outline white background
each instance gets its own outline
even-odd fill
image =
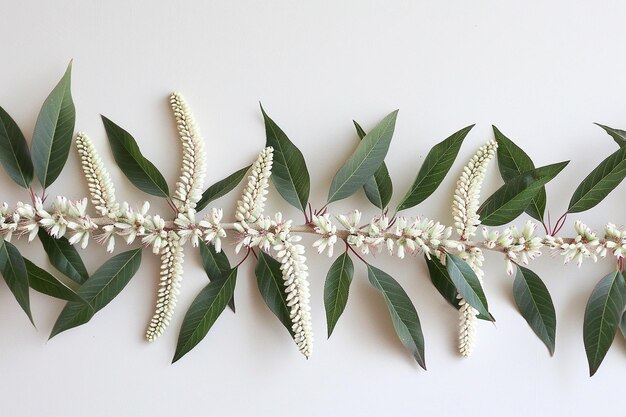
[[[90,133],[112,173],[120,198],[138,205],[147,197],[132,187],[113,162],[99,117],[103,113],[134,134],[146,156],[156,163],[173,187],[179,168],[180,151],[166,98],[172,90],[181,91],[192,105],[209,149],[208,179],[212,182],[251,162],[265,141],[259,101],[305,154],[312,180],[311,202],[318,208],[324,203],[330,179],[357,143],[351,120],[356,119],[368,129],[390,111],[400,108],[396,134],[387,159],[396,190],[392,204],[406,191],[431,146],[467,124],[475,123],[449,176],[429,201],[408,211],[451,223],[450,206],[455,180],[468,157],[491,136],[492,123],[528,151],[538,165],[572,159],[566,170],[548,186],[548,205],[554,219],[564,211],[575,187],[593,167],[617,147],[592,121],[626,129],[626,37],[623,2],[518,1],[334,1],[192,2],[0,1],[0,104],[14,117],[30,140],[39,107],[73,57],[72,93],[77,107],[77,129]],[[384,254],[371,261],[397,278],[415,302],[425,332],[428,372],[421,370],[397,340],[381,297],[367,282],[364,266],[358,263],[348,306],[331,339],[326,340],[322,282],[332,260],[310,252],[313,319],[317,336],[313,358],[305,360],[259,296],[250,261],[241,268],[236,291],[237,315],[227,310],[196,349],[174,365],[170,364],[182,318],[192,299],[206,283],[196,251],[187,250],[185,278],[177,313],[167,333],[153,345],[142,338],[153,307],[159,261],[146,250],[140,271],[123,292],[86,325],[46,341],[63,302],[30,292],[37,329],[32,327],[3,282],[0,286],[0,414],[8,416],[69,416],[216,415],[252,416],[417,415],[620,415],[626,365],[626,343],[619,335],[596,376],[590,380],[582,341],[582,321],[586,301],[595,283],[615,266],[608,260],[578,268],[546,255],[531,265],[548,285],[557,308],[557,349],[553,359],[517,312],[512,299],[512,279],[506,275],[500,254],[487,254],[485,287],[497,324],[480,323],[476,350],[471,360],[460,359],[455,350],[457,315],[432,288],[422,259],[394,260]],[[607,221],[624,224],[624,184],[602,204],[578,217],[600,231]],[[86,192],[74,149],[65,170],[49,192],[79,198]],[[358,206],[369,216],[376,213],[362,194],[330,206],[335,214]],[[12,203],[29,197],[2,174],[0,199]],[[19,249],[42,265],[47,265],[40,243],[18,242]],[[105,258],[104,249],[94,244],[83,255],[92,273]],[[301,216],[272,190],[269,210],[280,210],[299,221]],[[492,193],[501,183],[495,164],[490,168],[483,193]],[[215,202],[231,216],[235,194]],[[151,198],[154,212],[168,213],[166,205]],[[569,218],[564,233],[571,235],[574,218]]]

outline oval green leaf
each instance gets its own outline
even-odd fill
[[[0,272],[19,305],[27,315],[30,321],[34,324],[30,308],[28,275],[23,257],[15,246],[10,243],[0,239]]]
[[[224,251],[216,252],[214,245],[205,243],[201,238],[199,244],[199,248],[203,267],[210,281],[217,279],[226,274],[230,273],[231,269],[230,263],[227,256]],[[234,296],[228,303],[229,308],[235,313]]]
[[[598,123],[593,123],[605,130],[607,134],[609,134],[620,147],[621,145],[621,147],[626,145],[626,131],[609,127]]]
[[[514,279],[513,290],[514,299],[519,311],[535,333],[548,349],[551,355],[554,354],[556,338],[556,312],[550,295],[547,288],[541,279],[532,271],[517,264],[517,271]]]
[[[371,284],[382,293],[389,312],[391,316],[394,328],[403,345],[409,350],[415,359],[422,368],[426,369],[424,350],[424,339],[419,318],[416,309],[407,294],[397,281],[383,271],[368,264],[368,277]]]
[[[479,280],[472,268],[462,259],[458,256],[450,254],[446,254],[446,268],[450,278],[460,295],[483,316],[488,317],[493,321],[493,316],[489,313],[488,308],[487,300]]]
[[[205,190],[201,198],[196,205],[196,211],[198,212],[202,210],[211,202],[227,194],[235,188],[243,179],[251,166],[250,165],[237,171],[225,178],[217,182]]]
[[[169,197],[169,188],[163,176],[158,170],[154,164],[144,157],[134,138],[126,131],[104,116],[101,116],[114,157],[116,162],[124,174],[130,181],[134,185],[140,190],[152,195],[160,197]]]
[[[583,338],[591,377],[595,374],[603,360],[614,339],[625,305],[626,286],[623,275],[618,271],[614,271],[605,276],[595,287],[588,301],[585,311],[583,329]]]
[[[535,165],[529,156],[511,140],[499,131],[496,126],[492,126],[496,140],[498,144],[497,153],[498,166],[502,179],[506,182],[527,171],[535,169]],[[540,190],[531,200],[525,210],[527,214],[541,222],[543,222],[547,199],[545,186],[542,186]]]
[[[388,205],[393,193],[393,186],[386,163],[383,161],[379,168],[375,171],[374,175],[367,180],[363,187],[366,196],[371,203],[382,210]],[[353,121],[360,140],[361,140],[366,136],[366,132],[362,128],[356,121]]]
[[[439,186],[451,168],[457,156],[463,141],[474,125],[470,125],[458,131],[439,143],[432,147],[425,159],[412,185],[397,207],[397,211],[413,207],[427,199]]]
[[[333,178],[328,195],[328,203],[346,198],[350,196],[363,186],[382,164],[388,151],[395,127],[398,111],[397,110],[388,115],[371,130],[361,141],[353,153],[342,167],[338,171]]]
[[[513,220],[523,213],[533,199],[546,183],[553,179],[570,161],[567,161],[533,169],[521,174],[507,182],[486,200],[477,211],[480,216],[481,223],[487,226],[497,226],[505,224]]]
[[[51,237],[45,230],[40,228],[38,235],[41,242],[51,264],[59,271],[78,284],[82,284],[90,277],[78,252],[74,246],[69,243],[67,239],[63,237],[58,239]]]
[[[34,170],[41,184],[45,188],[49,187],[59,176],[67,160],[71,146],[75,123],[75,109],[71,94],[71,73],[72,63],[70,62],[64,75],[46,99],[41,109],[36,122],[32,142],[32,155]]]
[[[49,339],[62,332],[86,323],[92,318],[94,314],[103,308],[117,296],[130,281],[139,268],[141,261],[142,248],[124,252],[113,257],[108,260],[78,289],[77,294],[83,301],[69,301],[61,312],[53,327]]]
[[[294,336],[290,314],[290,309],[284,287],[284,282],[282,277],[281,264],[263,251],[260,251],[255,271],[259,291],[265,303],[287,330],[292,337]]]
[[[33,177],[33,167],[30,154],[26,140],[23,134],[16,123],[4,109],[0,106],[0,161],[10,177],[19,185],[24,188],[29,187]]]
[[[623,337],[626,339],[626,311],[623,312],[622,317],[620,323],[620,329]]]
[[[324,287],[324,301],[326,313],[328,337],[329,339],[338,320],[342,314],[346,306],[348,298],[350,285],[353,279],[354,269],[353,263],[347,252],[343,252],[332,264],[327,274]]]
[[[68,301],[81,301],[81,299],[74,290],[69,287],[54,276],[36,265],[25,257],[24,260],[28,276],[28,280],[30,288],[41,293],[60,299]]]
[[[291,142],[287,136],[281,129],[265,112],[261,105],[266,131],[266,147],[270,146],[274,148],[273,159],[273,163],[271,179],[280,195],[290,204],[304,212],[307,206],[310,190],[310,179],[305,160],[300,150]]]
[[[448,303],[457,309],[460,308],[457,288],[452,281],[446,267],[440,262],[438,258],[434,257],[429,258],[425,255],[424,257],[427,265],[431,281],[437,290]]]
[[[172,363],[176,362],[197,345],[206,335],[214,323],[224,310],[229,300],[233,299],[237,273],[237,268],[233,268],[229,273],[217,279],[212,281],[204,288],[200,292],[194,300],[184,317]]]
[[[590,209],[598,204],[614,189],[619,185],[626,176],[626,147],[622,147],[600,163],[582,182],[575,191],[570,201],[568,209],[568,213],[581,212]]]

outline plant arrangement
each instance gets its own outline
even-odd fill
[[[619,328],[626,338],[626,285],[623,275],[626,229],[609,223],[600,235],[576,220],[573,237],[559,237],[569,215],[593,208],[621,183],[626,175],[626,131],[600,125],[620,147],[600,163],[574,191],[567,211],[554,224],[546,217],[546,185],[566,167],[569,160],[537,168],[524,151],[494,126],[495,139],[480,147],[461,172],[452,200],[453,226],[422,217],[406,217],[400,212],[416,206],[433,194],[452,167],[463,141],[473,126],[466,127],[431,147],[412,185],[394,209],[390,210],[393,185],[384,160],[392,140],[398,111],[388,114],[368,132],[355,122],[356,149],[334,175],[325,204],[315,210],[309,200],[310,180],[305,160],[299,149],[261,107],[266,131],[266,145],[252,164],[205,188],[205,147],[187,103],[179,93],[171,94],[170,103],[182,147],[181,171],[173,192],[155,165],[145,158],[132,135],[106,117],[102,118],[114,159],[129,181],[141,191],[166,200],[172,211],[169,217],[151,212],[148,201],[138,208],[126,202],[118,203],[109,173],[87,133],[75,133],[75,109],[71,94],[71,65],[42,105],[29,146],[17,123],[0,106],[0,160],[8,175],[28,192],[28,201],[0,207],[0,272],[30,321],[29,288],[68,301],[54,324],[50,337],[84,324],[121,292],[139,268],[146,247],[161,258],[153,316],[147,325],[146,340],[155,341],[166,329],[174,311],[183,276],[185,248],[198,248],[209,282],[198,294],[184,316],[173,361],[179,360],[202,340],[227,307],[235,312],[234,297],[238,267],[248,259],[256,262],[255,273],[260,294],[307,359],[312,355],[313,337],[309,300],[308,269],[301,234],[317,235],[313,250],[331,257],[339,251],[327,274],[323,293],[329,338],[347,304],[356,260],[366,265],[369,282],[382,294],[398,337],[422,368],[426,368],[424,338],[416,309],[398,281],[369,262],[368,254],[385,252],[400,259],[410,256],[423,256],[433,285],[459,314],[459,352],[463,357],[471,355],[477,320],[494,321],[482,286],[484,250],[502,252],[507,273],[513,276],[513,296],[519,312],[552,355],[555,349],[556,315],[551,296],[541,278],[526,266],[544,251],[562,255],[564,263],[610,258],[614,266],[598,283],[587,302],[583,325],[584,341],[591,376],[597,371]],[[90,196],[74,202],[61,195],[50,201],[46,189],[59,177],[74,142]],[[113,256],[91,275],[87,272],[76,247],[85,248],[93,239],[113,254],[121,243],[133,248]],[[330,204],[362,190],[380,214],[364,220],[361,211],[330,214]],[[40,240],[51,264],[62,276],[55,276],[22,256],[11,239]],[[263,210],[271,182],[281,198],[302,212],[303,221],[300,225],[278,213],[270,216]],[[202,214],[209,204],[237,188],[241,182],[245,183],[232,218],[224,219],[223,209],[213,208]],[[481,199],[481,184],[494,157],[504,184],[489,197]],[[222,248],[224,239],[233,240],[239,260],[234,266]],[[505,226],[525,213],[535,220],[519,226]]]

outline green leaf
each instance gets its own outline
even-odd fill
[[[273,147],[273,162],[271,179],[280,195],[290,204],[304,212],[307,206],[310,190],[310,179],[305,160],[300,150],[292,143],[284,132],[280,128],[265,112],[261,105],[261,109],[264,119],[266,134],[266,147],[270,146]]]
[[[460,130],[436,145],[432,147],[425,159],[412,185],[397,207],[397,211],[413,207],[424,201],[436,190],[443,180],[453,164],[457,156],[461,146],[465,138],[474,125],[470,125]]]
[[[482,315],[489,317],[494,321],[488,310],[487,300],[479,280],[475,273],[467,263],[458,256],[450,254],[446,254],[446,268],[451,280],[459,293],[464,299]]]
[[[623,312],[622,317],[620,323],[620,329],[623,337],[626,339],[626,311]]]
[[[281,264],[263,251],[260,251],[255,271],[259,291],[266,304],[287,330],[293,338],[294,335],[290,315],[290,309],[285,291],[284,282],[280,268]]]
[[[217,182],[205,190],[196,206],[196,211],[198,212],[202,210],[211,202],[227,194],[235,188],[243,179],[252,165],[249,165],[237,171],[225,178]]]
[[[481,223],[487,226],[497,226],[505,224],[513,220],[523,213],[533,199],[546,183],[553,179],[570,161],[566,161],[526,171],[507,182],[486,200],[477,211],[480,216]]]
[[[103,308],[117,296],[130,281],[139,268],[141,261],[142,248],[132,250],[121,253],[109,259],[78,289],[77,294],[85,301],[69,301],[65,306],[54,325],[50,337],[51,338],[62,332],[86,323],[92,318],[94,314]]]
[[[224,251],[216,252],[215,248],[213,244],[208,244],[201,239],[199,241],[199,245],[202,262],[206,274],[210,281],[217,279],[231,272],[231,265]],[[235,312],[234,296],[228,303],[231,310]]]
[[[384,161],[375,172],[373,176],[369,178],[363,186],[366,196],[371,203],[382,210],[388,205],[393,193],[393,185],[388,170],[387,166]],[[356,121],[353,121],[358,135],[361,140],[366,136],[366,132],[362,128]]]
[[[350,285],[352,281],[354,270],[353,263],[347,252],[343,252],[332,264],[327,274],[324,289],[324,301],[326,312],[328,335],[330,337],[337,322],[345,309],[348,298]]]
[[[145,158],[135,140],[129,133],[104,116],[101,116],[114,157],[117,164],[132,184],[142,191],[158,197],[169,197],[169,192],[167,182],[152,162]]]
[[[0,162],[4,167],[10,177],[19,185],[25,188],[29,187],[33,177],[33,167],[26,139],[16,123],[4,109],[0,106]]]
[[[519,147],[512,141],[500,132],[496,126],[492,126],[496,140],[498,144],[497,155],[499,169],[502,179],[506,182],[527,171],[535,169],[535,165],[529,156]],[[532,199],[530,203],[525,210],[530,216],[542,222],[543,220],[547,199],[545,187],[541,187],[538,193]]]
[[[624,292],[626,289],[623,275],[618,271],[613,271],[604,277],[595,287],[588,301],[585,311],[583,329],[583,338],[591,376],[596,373],[614,339],[625,304]]]
[[[517,270],[513,287],[513,293],[516,304],[520,312],[535,333],[548,349],[551,355],[554,355],[556,336],[556,312],[550,295],[547,288],[541,279],[532,271],[517,264]]]
[[[598,204],[614,189],[619,185],[626,176],[626,147],[622,147],[612,154],[599,164],[582,182],[575,191],[570,201],[568,209],[568,213],[582,212],[591,208]]]
[[[618,145],[622,147],[626,145],[626,131],[609,127],[598,123],[593,123],[605,130],[614,140]]]
[[[28,275],[26,270],[26,266],[23,258],[16,247],[10,243],[0,239],[0,272],[19,305],[27,315],[30,321],[34,324],[30,308]]]
[[[24,257],[24,260],[28,276],[28,281],[31,288],[43,294],[64,300],[71,301],[82,301],[81,297],[77,295],[75,291],[46,271],[36,265]]]
[[[434,257],[429,258],[424,256],[432,283],[438,291],[448,303],[457,309],[460,308],[457,289],[451,279],[446,267],[440,262],[438,258]]]
[[[388,151],[395,127],[396,120],[398,111],[396,110],[388,115],[380,122],[363,138],[353,153],[342,167],[338,171],[335,175],[332,181],[328,196],[328,203],[346,198],[353,194],[364,185],[382,164]]]
[[[34,170],[41,184],[45,188],[49,187],[59,176],[67,160],[72,141],[75,123],[75,109],[71,94],[71,73],[72,63],[70,62],[64,75],[44,102],[36,122],[32,142],[32,154]]]
[[[78,252],[74,246],[69,243],[67,239],[63,237],[58,239],[51,237],[44,229],[40,228],[38,234],[40,240],[51,264],[59,271],[78,284],[82,284],[90,277]]]
[[[397,281],[383,271],[368,264],[368,277],[371,284],[383,294],[388,309],[392,319],[395,330],[403,345],[411,352],[415,359],[422,368],[426,370],[424,351],[424,338],[417,312],[412,302],[404,290]]]
[[[237,273],[237,269],[235,266],[228,274],[210,282],[206,287],[202,289],[192,303],[183,320],[183,323],[179,335],[176,350],[172,362],[176,362],[197,345],[206,335],[214,323],[224,310],[229,300],[233,299]]]

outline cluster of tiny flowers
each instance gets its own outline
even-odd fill
[[[286,233],[286,236],[278,243],[273,246],[277,258],[280,262],[287,298],[287,302],[290,309],[290,316],[292,323],[292,329],[294,333],[294,339],[301,353],[308,359],[311,355],[312,351],[313,337],[309,299],[310,299],[308,276],[304,246],[298,243],[302,237]]]
[[[439,256],[441,247],[450,244],[448,240],[452,233],[452,229],[426,218],[417,217],[411,220],[401,216],[392,221],[387,215],[375,216],[368,225],[360,226],[361,212],[355,210],[349,214],[337,216],[337,220],[349,232],[346,240],[349,245],[359,249],[365,254],[382,251],[385,247],[390,255],[404,258],[406,254],[414,255],[424,252],[428,258],[433,253]],[[316,225],[315,232],[324,234],[322,228]],[[327,239],[332,239],[331,234]],[[333,231],[333,235],[337,232]]]
[[[249,224],[256,222],[263,212],[265,203],[268,185],[268,180],[271,174],[273,158],[273,147],[267,147],[261,151],[258,157],[252,166],[250,175],[248,181],[241,198],[238,202],[235,216],[237,221],[242,222],[246,222]]]
[[[91,196],[91,200],[99,214],[111,218],[115,218],[118,214],[120,205],[116,202],[114,186],[106,169],[90,138],[86,134],[81,132],[76,136],[76,145],[81,161],[82,166]]]
[[[542,238],[534,235],[537,225],[533,221],[528,221],[523,228],[521,232],[514,226],[507,228],[501,233],[495,230],[489,230],[483,227],[484,246],[490,249],[498,247],[502,249],[505,254],[507,274],[512,275],[514,268],[514,263],[522,263],[526,265],[533,259],[541,255],[541,248],[544,246]]]
[[[486,171],[487,165],[495,155],[497,148],[497,143],[493,140],[481,147],[464,168],[462,173],[457,182],[452,209],[455,227],[462,241],[466,239],[474,234],[480,222],[477,212],[479,205],[479,197],[482,184]]]
[[[497,148],[497,143],[492,140],[480,148],[464,168],[462,173],[458,180],[453,198],[452,211],[455,227],[461,241],[466,241],[475,234],[480,221],[477,211],[480,204],[480,194],[487,167],[495,155]],[[475,329],[478,312],[458,294],[460,308],[459,317],[459,351],[464,358],[470,356],[473,348]],[[462,248],[460,254],[467,262],[477,275],[481,283],[484,274],[481,267],[484,259],[482,251],[478,248],[471,248],[469,252]]]
[[[321,238],[314,242],[313,245],[317,250],[319,254],[327,252],[328,257],[332,257],[334,249],[334,245],[337,241],[337,234],[336,236],[337,229],[335,225],[333,225],[329,214],[325,214],[321,216],[314,215],[312,218],[315,233],[321,235]]]
[[[36,197],[33,205],[19,202],[14,210],[10,211],[7,204],[3,204],[0,210],[0,234],[9,242],[14,232],[19,236],[27,235],[29,242],[33,240],[41,228],[54,238],[68,237],[70,244],[80,243],[83,248],[87,246],[91,233],[98,228],[91,218],[86,214],[87,200],[71,201],[64,197],[57,197],[50,211],[45,210],[41,200]]]
[[[605,226],[605,235],[603,241],[586,225],[580,221],[576,221],[574,227],[577,234],[573,239],[564,240],[564,238],[548,236],[545,240],[545,244],[564,256],[564,263],[575,262],[580,267],[584,259],[590,258],[595,262],[600,258],[605,258],[609,252],[618,259],[617,260],[623,259],[626,252],[626,228],[617,228],[614,224],[610,223]]]
[[[171,106],[176,122],[183,149],[183,154],[181,172],[180,178],[176,185],[175,195],[179,211],[186,212],[190,209],[195,209],[196,204],[201,198],[205,172],[205,159],[204,144],[198,132],[194,118],[184,98],[178,93],[172,93],[170,100]]]
[[[151,342],[162,335],[170,321],[176,304],[183,272],[183,265],[184,255],[182,246],[179,238],[176,233],[171,231],[168,235],[161,249],[161,260],[160,279],[155,312],[146,331],[146,339]]]
[[[160,247],[162,240],[155,237],[161,232],[156,232],[160,226],[165,224],[158,218],[156,224],[148,213],[150,205],[146,200],[139,211],[133,210],[125,201],[122,205],[118,216],[113,224],[109,224],[102,227],[102,232],[96,238],[100,243],[107,244],[107,250],[109,253],[113,252],[115,245],[115,237],[119,236],[123,238],[127,244],[132,244],[138,236],[144,238],[146,244],[151,241]],[[152,237],[146,236],[154,232]]]
[[[193,246],[198,244],[193,240],[197,235],[199,230],[199,236],[207,243],[213,244],[217,252],[221,252],[222,244],[221,239],[227,236],[226,232],[221,225],[221,222],[223,215],[222,209],[212,208],[209,214],[206,215],[199,223],[199,227],[194,230],[192,241]]]
[[[292,220],[283,220],[282,215],[279,211],[273,219],[269,217],[260,217],[252,226],[244,221],[238,222],[234,224],[234,229],[241,235],[234,251],[237,253],[243,248],[250,248],[257,247],[266,252],[270,251],[274,245],[285,240],[290,232],[292,224]]]

